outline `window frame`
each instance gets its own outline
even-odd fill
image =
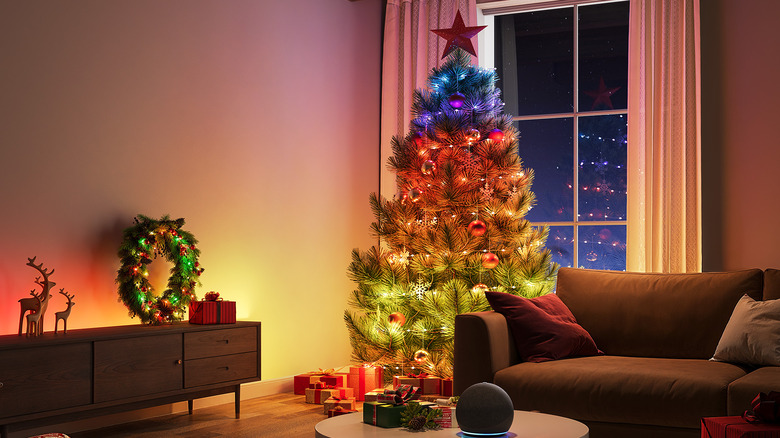
[[[554,9],[573,8],[573,30],[574,34],[573,51],[573,111],[565,113],[512,116],[512,122],[551,119],[572,119],[573,123],[572,141],[573,153],[573,209],[574,213],[572,221],[530,222],[534,226],[560,226],[573,227],[572,267],[580,267],[579,252],[579,226],[623,226],[627,229],[630,212],[626,211],[625,217],[621,220],[590,221],[580,220],[579,205],[579,119],[585,117],[612,115],[624,115],[628,121],[628,108],[616,110],[579,111],[579,31],[578,8],[582,6],[621,2],[628,2],[628,0],[504,0],[477,4],[477,25],[487,25],[489,30],[495,28],[495,16]],[[494,32],[480,32],[478,36],[478,58],[479,66],[485,68],[496,68],[494,52],[495,43]],[[630,180],[631,169],[627,167],[627,180]],[[628,256],[623,271],[628,267]],[[626,237],[626,248],[630,244]]]

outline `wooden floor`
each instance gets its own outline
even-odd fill
[[[137,437],[152,438],[175,437],[195,437],[199,438],[222,437],[246,438],[253,437],[272,438],[295,437],[310,438],[314,437],[314,428],[317,422],[327,419],[322,405],[306,404],[303,396],[289,393],[268,396],[241,401],[241,418],[237,420],[234,416],[234,407],[232,403],[218,406],[196,409],[192,415],[185,413],[168,415],[89,431],[69,434],[72,438],[101,438],[110,437],[122,438]]]

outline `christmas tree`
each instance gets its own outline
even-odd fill
[[[441,377],[452,377],[454,318],[457,314],[491,309],[484,295],[485,290],[499,291],[527,297],[538,296],[552,291],[558,267],[544,247],[548,232],[547,227],[532,227],[524,217],[536,200],[531,188],[534,171],[523,168],[518,152],[518,135],[510,116],[504,114],[494,70],[472,66],[469,54],[474,52],[469,39],[482,27],[458,28],[459,13],[454,28],[435,32],[449,31],[444,65],[431,71],[427,90],[415,90],[410,131],[405,137],[392,139],[393,154],[387,165],[396,175],[399,192],[391,201],[372,193],[370,203],[376,218],[370,228],[383,244],[363,252],[354,249],[348,274],[357,284],[344,317],[350,334],[354,360],[361,363],[373,363],[387,368],[385,375],[426,372]]]

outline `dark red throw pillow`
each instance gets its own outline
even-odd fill
[[[587,331],[579,325],[571,312],[556,294],[549,294],[531,299],[500,292],[484,292],[493,309],[506,317],[513,335],[519,355],[526,362],[541,362],[571,357],[591,356],[602,354]]]

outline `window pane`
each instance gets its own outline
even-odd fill
[[[552,260],[563,267],[573,267],[574,245],[573,230],[573,226],[549,226],[549,235],[545,247],[551,251]]]
[[[627,150],[627,127],[625,115],[604,115],[579,118],[578,140],[579,162],[579,220],[586,221],[626,220],[626,192],[627,174],[626,170]]]
[[[496,61],[507,112],[515,116],[537,114],[547,114],[573,111],[573,8],[569,8],[496,16]]]
[[[536,196],[537,202],[527,215],[526,219],[535,222],[574,221],[573,211],[574,205],[572,188],[574,171],[573,144],[573,118],[563,118],[561,119],[549,119],[515,122],[520,135],[518,151],[524,167],[533,169],[535,178],[531,189]]]
[[[628,31],[629,2],[618,2],[598,5],[587,5],[579,7],[579,44],[578,48],[579,66],[579,111],[589,111],[627,108]]]
[[[626,266],[626,226],[622,225],[613,225],[609,226],[580,226],[578,229],[579,234],[578,259],[580,267],[590,269],[613,270],[625,270]]]

